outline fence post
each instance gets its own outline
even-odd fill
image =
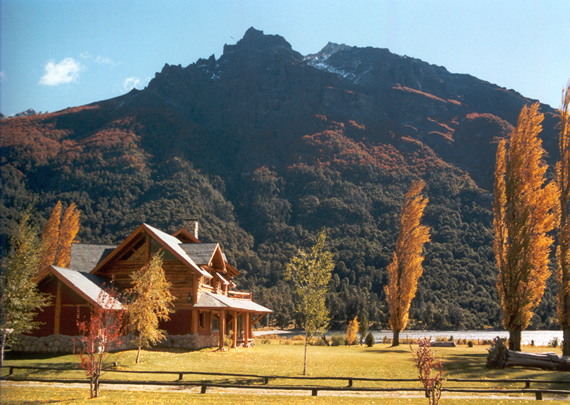
[[[317,396],[318,390],[314,388],[313,390],[312,388],[312,396]]]
[[[351,387],[353,386],[353,380],[354,379],[350,378],[348,380],[348,386]]]
[[[542,394],[542,392],[541,391],[537,391],[535,392],[536,400],[541,400],[543,399]]]
[[[201,394],[205,394],[207,389],[207,385],[202,385],[201,388]]]
[[[184,373],[180,372],[182,373],[179,373],[179,379],[177,380],[181,381],[183,378]]]

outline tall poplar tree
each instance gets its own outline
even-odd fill
[[[560,111],[561,126],[559,139],[560,159],[556,166],[556,179],[560,193],[559,198],[558,246],[556,251],[557,265],[557,280],[559,285],[558,304],[557,308],[558,312],[558,320],[563,332],[563,342],[562,347],[564,356],[570,356],[570,220],[569,216],[570,208],[570,113],[569,109],[570,103],[570,82],[568,82],[562,97],[562,104]]]
[[[329,312],[326,306],[325,299],[334,266],[333,255],[325,249],[326,233],[322,230],[317,242],[308,252],[300,248],[297,255],[286,265],[285,279],[292,280],[297,301],[296,309],[302,316],[305,333],[304,364],[303,375],[306,375],[307,361],[307,348],[309,338],[318,332],[325,333],[329,320]]]
[[[176,298],[170,292],[171,283],[167,282],[163,268],[163,263],[161,255],[155,254],[148,264],[130,275],[133,285],[134,286],[125,292],[129,297],[131,302],[127,305],[127,312],[129,329],[135,333],[135,338],[133,343],[137,345],[138,350],[136,358],[136,364],[140,362],[141,348],[147,348],[165,338],[165,332],[159,328],[159,322],[169,320],[169,313],[174,312],[172,303]]]
[[[423,245],[430,240],[429,227],[420,224],[428,199],[421,194],[425,184],[421,181],[414,181],[405,196],[400,219],[400,231],[392,261],[388,267],[388,283],[384,288],[389,310],[389,325],[393,332],[393,346],[399,346],[399,333],[406,328],[411,302],[416,293],[418,280],[423,271],[422,264],[424,258],[423,253]]]
[[[75,203],[72,203],[65,211],[61,222],[58,243],[58,250],[54,265],[61,267],[70,267],[71,249],[71,245],[75,238],[79,230],[80,222],[80,212],[77,208]]]
[[[62,216],[62,205],[59,200],[51,213],[42,233],[42,252],[40,262],[40,271],[48,266],[53,265],[64,267],[69,267],[71,255],[71,245],[75,238],[79,230],[80,224],[80,212],[74,203],[70,204]]]
[[[41,237],[41,257],[39,269],[40,271],[49,266],[55,263],[55,259],[57,254],[62,206],[61,201],[58,201],[51,213],[49,218],[43,230]]]
[[[521,351],[521,333],[528,325],[543,295],[547,278],[551,275],[548,266],[550,248],[554,239],[547,234],[555,227],[555,208],[558,194],[555,182],[551,182],[545,186],[545,174],[547,167],[542,161],[543,150],[541,141],[538,135],[542,128],[543,114],[538,113],[539,104],[535,103],[529,109],[526,105],[520,113],[517,126],[511,134],[508,150],[506,140],[502,140],[498,145],[495,174],[494,227],[495,233],[494,250],[498,272],[497,286],[503,313],[503,325],[509,332],[509,349]]]

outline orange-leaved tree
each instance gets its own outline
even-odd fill
[[[570,80],[562,94],[562,105],[560,109],[561,126],[559,139],[560,159],[556,166],[556,179],[559,190],[559,213],[558,236],[558,245],[556,253],[557,263],[557,278],[559,286],[558,303],[558,320],[563,332],[563,356],[570,356],[570,220],[569,216],[570,206],[570,113],[569,109],[570,103]]]
[[[423,245],[430,240],[429,227],[420,224],[428,199],[421,194],[425,185],[424,181],[414,181],[405,196],[400,219],[400,230],[392,260],[388,267],[388,284],[384,287],[390,315],[389,324],[393,332],[393,346],[399,346],[399,333],[405,329],[408,320],[410,304],[416,293],[418,280],[423,271],[422,264],[424,258],[423,253]]]
[[[43,230],[41,238],[42,248],[41,250],[40,271],[49,266],[54,265],[62,267],[69,267],[70,263],[71,249],[71,245],[75,238],[79,230],[80,222],[80,212],[74,203],[70,204],[64,213],[62,219],[62,203],[58,201],[51,214]]]
[[[346,341],[347,345],[351,345],[355,344],[357,338],[357,334],[359,329],[359,325],[357,317],[354,318],[354,319],[349,322],[346,333]]]
[[[41,237],[41,256],[39,269],[40,271],[49,266],[55,263],[55,259],[57,254],[61,216],[62,205],[60,201],[58,201],[51,214],[43,230]]]
[[[80,212],[73,202],[64,212],[60,228],[58,243],[58,250],[55,262],[55,266],[65,267],[69,267],[71,255],[71,245],[75,238],[79,230],[80,222]]]
[[[543,114],[538,113],[539,104],[535,103],[529,109],[526,105],[520,113],[517,126],[511,134],[508,150],[506,140],[501,140],[498,146],[495,173],[494,227],[495,233],[494,250],[498,272],[497,286],[503,313],[503,325],[509,332],[509,349],[521,351],[521,331],[527,327],[543,295],[546,281],[550,274],[548,267],[550,248],[554,239],[547,234],[555,227],[555,209],[558,193],[555,182],[551,182],[545,186],[545,173],[547,168],[542,161],[543,150],[541,141],[538,135],[542,128]]]

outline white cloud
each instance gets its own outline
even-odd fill
[[[138,86],[142,83],[140,79],[136,77],[128,77],[123,83],[123,90],[127,92]]]
[[[7,78],[6,74],[4,73],[6,72],[0,71],[0,82],[4,82]]]
[[[111,65],[113,66],[118,64],[111,59],[111,58],[99,55],[95,57],[88,52],[82,52],[80,55],[81,58],[87,61],[93,61],[98,64],[102,64]]]
[[[48,62],[45,67],[45,75],[40,80],[39,84],[43,85],[52,86],[74,82],[76,82],[79,77],[80,70],[83,70],[83,66],[73,58],[69,57],[56,64],[52,61]]]

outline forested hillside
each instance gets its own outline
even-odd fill
[[[509,134],[523,105],[532,102],[516,92],[412,58],[397,56],[384,49],[360,48],[329,44],[317,55],[301,56],[282,38],[250,29],[236,45],[227,45],[221,58],[202,59],[186,67],[166,65],[145,89],[113,99],[52,113],[0,120],[1,141],[2,199],[1,232],[4,250],[8,234],[23,209],[33,204],[38,225],[43,225],[57,201],[75,202],[82,213],[79,241],[88,243],[118,243],[143,222],[166,231],[176,231],[187,217],[199,217],[201,241],[219,241],[231,262],[240,270],[239,288],[252,290],[256,301],[276,311],[270,320],[286,326],[292,319],[291,289],[283,279],[284,266],[300,246],[309,246],[324,227],[336,262],[328,298],[334,327],[343,327],[362,310],[377,327],[387,328],[387,310],[383,289],[398,231],[398,217],[404,194],[414,179],[424,179],[429,200],[423,222],[431,227],[431,242],[426,245],[424,269],[410,315],[412,328],[484,328],[501,326],[492,243],[492,183],[497,140]],[[533,320],[532,327],[556,328],[554,277]],[[545,119],[542,135],[550,164],[557,159],[556,112],[543,104]]]

